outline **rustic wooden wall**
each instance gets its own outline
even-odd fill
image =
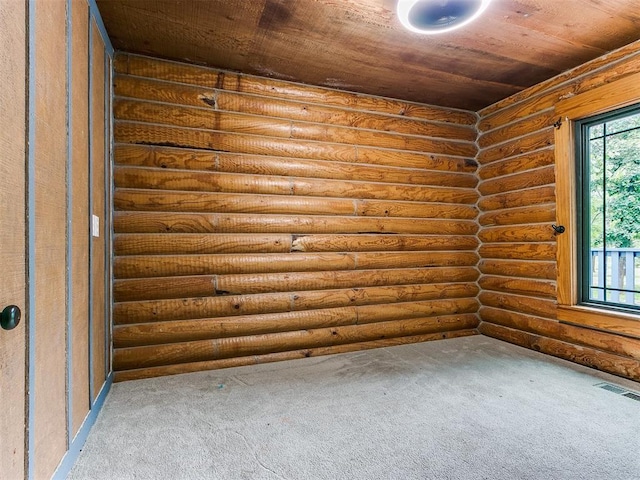
[[[551,226],[556,218],[554,135],[553,123],[558,119],[553,108],[558,101],[640,71],[640,43],[636,43],[540,84],[480,111],[478,153],[480,183],[478,189],[482,196],[479,202],[480,271],[481,333],[576,362],[640,381],[640,337],[623,336],[560,323],[556,319],[556,240]]]
[[[353,94],[121,54],[115,58],[115,116],[114,365],[117,380],[121,380],[473,334],[477,325],[477,199],[475,114]]]

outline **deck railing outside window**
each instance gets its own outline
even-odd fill
[[[608,248],[606,252],[601,249],[591,249],[591,285],[590,298],[594,300],[611,302],[629,305],[640,306],[640,249],[628,248]]]

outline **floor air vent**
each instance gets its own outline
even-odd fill
[[[619,394],[628,398],[638,401],[640,401],[640,394],[635,392],[630,391],[618,386],[604,382],[593,385],[595,386],[614,393]]]

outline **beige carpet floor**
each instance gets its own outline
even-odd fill
[[[68,478],[73,479],[229,479],[523,479],[640,480],[640,402],[622,393],[640,390],[640,385],[482,336],[477,336],[360,352],[115,384],[78,460]],[[597,385],[604,382],[626,389],[614,393]]]

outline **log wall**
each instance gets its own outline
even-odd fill
[[[558,119],[553,107],[562,100],[640,71],[640,43],[637,42],[515,95],[480,111],[479,130],[479,191],[482,197],[479,202],[480,271],[481,333],[635,380],[640,380],[640,335],[623,336],[562,323],[556,317],[556,240],[552,226],[556,219],[555,165],[554,148],[554,122]]]
[[[122,54],[115,57],[114,140],[114,365],[116,381],[465,335],[477,333],[477,239],[476,114],[330,90]]]

